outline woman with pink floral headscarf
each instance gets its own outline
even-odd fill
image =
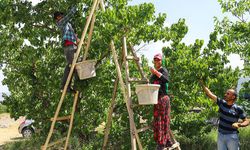
[[[162,55],[157,53],[154,57],[154,67],[156,68],[150,68],[150,70],[152,74],[150,78],[150,82],[153,84],[159,84],[160,86],[159,92],[158,95],[158,103],[154,105],[154,119],[153,123],[154,139],[156,141],[157,145],[157,150],[162,150],[166,147],[170,147],[172,144],[170,137],[170,99],[168,95],[167,94],[167,88],[168,88],[165,84],[169,82],[168,73],[167,69],[162,67]]]

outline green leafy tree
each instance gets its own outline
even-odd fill
[[[230,14],[233,16],[229,19],[230,18],[225,18],[221,21],[218,20],[220,19],[215,18],[215,27],[214,36],[216,40],[214,45],[222,50],[224,53],[228,53],[228,54],[232,53],[239,54],[242,60],[244,60],[244,67],[241,71],[242,75],[240,76],[249,76],[250,74],[249,62],[250,60],[250,35],[250,19],[249,21],[250,13],[249,15],[250,7],[250,2],[247,0],[228,0],[230,1],[222,0],[218,0],[221,6],[223,12],[225,12]],[[243,92],[244,93],[248,93],[249,87],[248,89],[249,82],[248,82],[244,84],[244,88],[240,91],[239,96],[239,103],[246,109],[244,110],[248,112],[249,115],[249,108],[250,106],[248,101],[242,97]]]
[[[65,63],[62,50],[58,36],[59,32],[56,27],[52,17],[53,12],[57,10],[65,11],[73,5],[77,5],[78,11],[72,22],[76,29],[79,36],[84,25],[92,3],[91,1],[66,1],[60,0],[42,1],[33,7],[31,2],[20,0],[10,1],[6,0],[1,2],[1,24],[0,29],[1,37],[1,58],[0,60],[5,77],[4,82],[8,87],[11,93],[11,96],[5,96],[5,102],[12,117],[17,118],[23,114],[39,123],[35,126],[42,129],[42,134],[46,137],[50,124],[48,121],[54,113],[60,97],[59,87],[60,81]],[[114,39],[119,55],[121,51],[121,39],[123,35],[127,36],[129,42],[135,45],[143,42],[162,40],[169,41],[171,36],[169,28],[163,26],[167,14],[154,15],[155,7],[151,4],[143,4],[136,6],[128,6],[126,0],[120,1],[111,1],[106,2],[107,8],[106,12],[99,11],[97,15],[91,47],[88,59],[97,59],[99,63],[97,69],[97,77],[79,82],[78,87],[83,95],[78,104],[73,133],[78,135],[82,139],[85,146],[89,144],[95,147],[100,147],[102,142],[103,135],[96,133],[95,129],[105,120],[109,104],[112,96],[113,84],[116,75],[115,66],[111,60],[109,44],[112,38]],[[110,142],[110,146],[116,146],[125,149],[129,149],[129,126],[128,115],[120,91],[117,97],[117,104],[115,110],[115,115],[112,127],[112,134]],[[64,102],[60,116],[63,116],[70,113],[69,109],[72,105],[72,96],[68,95]],[[67,125],[61,124],[57,124],[55,128],[64,130]],[[182,22],[178,22],[179,26],[185,26]],[[149,139],[145,137],[151,136],[151,133],[143,137]],[[139,116],[135,117],[137,123]],[[138,72],[133,74],[138,76]]]
[[[166,56],[166,66],[169,70],[171,79],[170,90],[174,97],[172,104],[173,128],[180,134],[193,137],[200,134],[209,131],[204,124],[204,120],[215,111],[210,101],[205,98],[198,83],[198,79],[204,79],[207,83],[217,95],[221,95],[227,87],[235,85],[239,71],[238,69],[224,68],[228,61],[226,57],[227,53],[222,54],[217,51],[219,49],[223,51],[225,50],[217,47],[218,41],[216,31],[210,35],[210,41],[206,48],[202,49],[203,41],[199,40],[188,46],[181,42],[188,30],[184,19],[180,19],[177,23],[173,24],[169,27],[163,26],[166,19],[166,14],[154,15],[155,9],[152,3],[146,3],[134,6],[128,6],[127,0],[110,0],[105,2],[107,7],[106,12],[98,11],[88,59],[97,59],[98,63],[97,68],[97,77],[81,81],[76,84],[82,95],[77,106],[77,110],[74,122],[73,134],[80,138],[84,147],[90,147],[97,150],[102,145],[103,133],[95,130],[100,124],[106,121],[106,116],[112,95],[114,81],[116,77],[116,73],[109,46],[111,39],[114,40],[119,56],[121,56],[121,40],[123,36],[127,36],[127,41],[135,45],[145,42],[156,41],[161,40],[165,42],[170,42],[171,46],[164,48],[163,51]],[[22,115],[35,119],[38,127],[42,129],[41,134],[46,138],[50,124],[49,120],[54,114],[60,97],[59,86],[65,63],[62,50],[58,36],[59,32],[56,27],[52,17],[53,12],[57,10],[66,11],[74,5],[77,5],[78,11],[72,22],[79,36],[84,26],[92,4],[91,0],[76,0],[72,1],[64,0],[58,0],[42,1],[33,7],[31,2],[20,0],[2,0],[0,6],[1,10],[0,19],[1,20],[0,31],[1,38],[0,43],[1,47],[0,60],[1,66],[5,76],[4,82],[8,87],[11,93],[11,96],[5,96],[5,102],[12,117],[17,118]],[[130,136],[128,115],[123,98],[119,88],[117,98],[117,102],[114,111],[111,133],[109,143],[109,147],[120,149],[130,149]],[[152,106],[140,107],[134,109],[136,125],[139,129],[143,125],[139,123],[140,116],[147,120],[147,124],[151,124],[152,120]],[[146,149],[154,149],[154,144],[152,131],[140,133],[140,137]],[[73,95],[67,95],[61,110],[60,116],[69,115],[72,104]],[[190,113],[188,111],[194,107],[206,108],[201,114]],[[135,64],[131,64],[131,76],[139,77],[139,75],[135,68]],[[58,123],[55,128],[65,131],[67,125],[62,123]],[[143,57],[142,62],[145,71],[148,71],[147,62]],[[136,96],[134,95],[134,103],[136,103]]]
[[[216,95],[222,97],[227,88],[234,87],[237,83],[239,73],[239,69],[234,70],[230,67],[225,69],[225,66],[228,62],[227,55],[218,53],[218,49],[214,49],[210,46],[212,39],[212,35],[207,47],[202,50],[203,42],[202,40],[197,40],[194,44],[187,46],[183,43],[172,43],[171,46],[163,48],[163,51],[166,56],[166,65],[169,69],[171,80],[169,87],[170,87],[170,91],[173,95],[172,104],[172,117],[173,128],[180,132],[179,134],[183,134],[191,138],[198,138],[211,129],[205,124],[205,120],[212,116],[215,116],[216,112],[216,108],[210,100],[206,98],[199,84],[199,80],[203,80]],[[202,110],[201,113],[193,113],[192,110],[197,107]]]
[[[226,53],[234,53],[239,54],[242,60],[244,60],[244,68],[243,72],[248,76],[250,73],[249,63],[250,57],[250,52],[249,54],[250,46],[249,42],[250,40],[250,22],[249,18],[250,16],[249,12],[250,8],[250,4],[248,0],[228,0],[230,1],[222,0],[218,0],[221,6],[223,12],[224,12],[228,13],[232,15],[232,18],[225,18],[221,21],[220,22],[218,18],[215,18],[215,34],[218,41],[216,45],[216,46],[221,48]]]
[[[249,84],[250,85],[249,81],[244,83],[243,82],[243,87],[240,89],[238,98],[239,100],[240,105],[241,105],[249,116],[250,112],[250,88]]]

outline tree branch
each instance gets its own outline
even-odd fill
[[[46,25],[40,24],[34,24],[31,26],[35,27],[44,28],[50,30],[52,32],[57,32],[56,29],[51,28]]]
[[[240,20],[240,21],[245,23],[245,21],[243,15],[241,17],[236,14],[237,13],[232,13],[233,15],[234,16]]]
[[[109,55],[110,51],[108,51],[103,55],[102,56],[98,61],[97,59],[96,67],[97,69],[103,59]]]
[[[148,45],[150,44],[145,44],[143,45],[139,48],[137,48],[139,49],[134,52],[138,52],[142,49]]]

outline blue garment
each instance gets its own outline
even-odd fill
[[[217,100],[217,104],[219,107],[219,126],[218,131],[223,134],[237,134],[238,132],[238,130],[232,126],[233,123],[238,122],[239,119],[244,119],[246,118],[246,114],[244,114],[243,109],[241,107],[234,103],[233,105],[228,105],[226,101],[219,98]]]
[[[57,26],[58,26],[62,33],[62,45],[64,45],[65,40],[72,41],[70,42],[76,43],[76,39],[77,41],[76,36],[74,30],[72,27],[72,26],[69,22],[71,18],[74,14],[76,11],[76,7],[73,7],[68,13],[67,15],[63,17],[60,21],[57,22]]]
[[[218,135],[217,146],[218,150],[239,150],[239,137],[237,133],[233,134],[223,134],[219,132]]]

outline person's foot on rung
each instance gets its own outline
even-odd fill
[[[69,93],[74,93],[75,95],[76,91],[76,90],[72,88],[68,88],[66,92]],[[63,89],[60,90],[62,94],[63,90]]]

